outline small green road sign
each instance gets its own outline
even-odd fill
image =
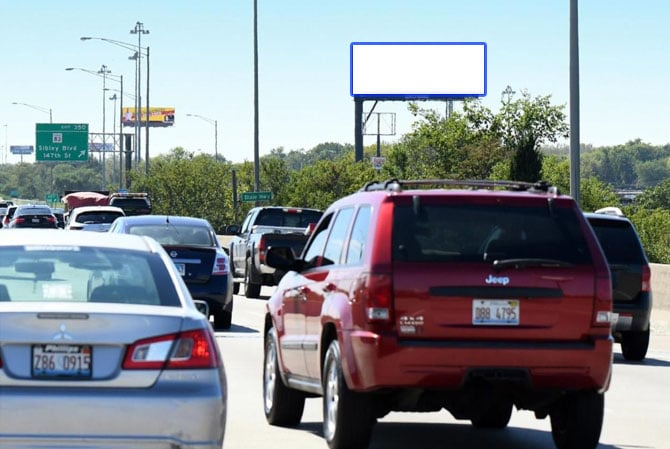
[[[45,197],[46,202],[54,203],[59,201],[59,195],[54,193],[47,193]]]
[[[257,192],[247,192],[241,193],[241,201],[244,202],[267,201],[270,201],[272,197],[272,193],[269,191],[261,191]]]
[[[88,124],[42,124],[36,124],[36,161],[41,161],[56,162],[61,161],[74,162],[87,161],[89,153],[88,146]]]

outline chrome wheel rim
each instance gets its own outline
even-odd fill
[[[326,438],[328,441],[332,440],[336,430],[337,422],[337,416],[339,401],[339,394],[338,373],[336,367],[336,363],[330,363],[328,369],[326,380],[324,395],[324,421],[325,425],[324,431]]]
[[[268,348],[266,352],[264,375],[264,400],[266,413],[269,413],[273,405],[273,400],[276,378],[276,365],[277,361],[276,356],[276,352],[274,346],[274,344],[271,340],[268,344]]]

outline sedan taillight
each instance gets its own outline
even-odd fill
[[[220,357],[216,346],[210,332],[204,329],[176,333],[137,341],[129,347],[124,358],[123,369],[133,370],[142,369],[187,369],[214,368],[221,365]]]
[[[228,273],[228,266],[227,259],[224,257],[216,257],[213,268],[212,275],[216,276],[227,275]]]

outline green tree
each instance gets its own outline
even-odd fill
[[[551,95],[532,98],[528,91],[522,90],[520,98],[514,98],[516,93],[509,85],[502,94],[501,109],[499,113],[479,122],[490,126],[489,131],[500,138],[504,146],[513,151],[510,169],[511,179],[516,180],[533,182],[542,179],[542,155],[540,151],[540,145],[546,142],[556,143],[559,138],[568,136],[568,126],[565,120],[564,105],[558,106],[552,105],[550,101]]]
[[[215,162],[213,156],[202,154],[196,156],[179,147],[166,154],[152,159],[148,178],[141,170],[132,173],[133,191],[148,191],[152,197],[153,212],[157,214],[194,216],[207,219],[218,233],[222,233],[226,225],[234,220],[231,179],[231,164],[224,162]]]
[[[637,230],[649,261],[653,263],[670,264],[670,210],[658,208],[654,209],[639,208],[629,216]]]

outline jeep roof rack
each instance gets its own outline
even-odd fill
[[[473,189],[480,189],[485,188],[492,189],[503,189],[513,191],[526,191],[538,193],[548,193],[556,195],[560,194],[559,189],[545,181],[531,182],[499,180],[464,180],[442,179],[408,180],[400,180],[394,178],[384,181],[372,181],[365,184],[359,191],[380,191],[401,192],[409,186],[421,187],[440,186],[446,186],[469,187]]]

